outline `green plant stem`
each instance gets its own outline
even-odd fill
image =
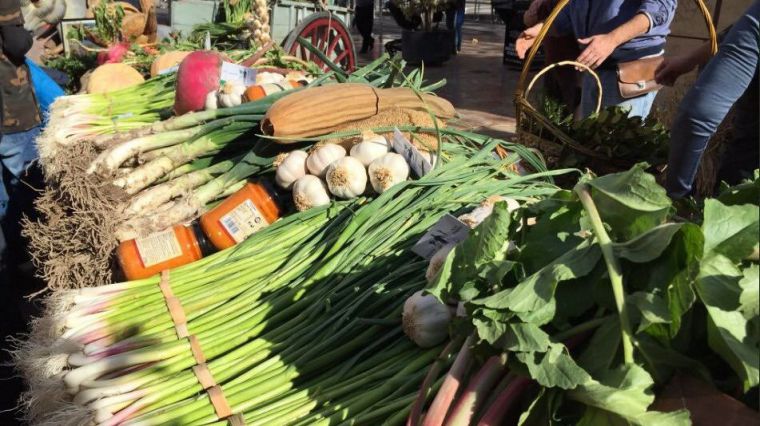
[[[591,221],[592,226],[606,263],[619,316],[622,332],[623,353],[625,364],[633,364],[634,358],[632,339],[633,334],[631,330],[630,322],[625,301],[625,293],[623,282],[622,269],[618,260],[614,254],[611,240],[605,229],[601,218],[595,204],[592,199],[588,185],[580,182],[575,188],[575,192],[578,194],[579,198]]]

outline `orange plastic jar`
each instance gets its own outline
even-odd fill
[[[147,278],[163,271],[193,262],[213,252],[213,248],[201,231],[196,222],[190,226],[178,225],[164,231],[152,234],[145,237],[122,242],[117,249],[117,257],[119,264],[127,279],[132,280]]]
[[[244,94],[246,101],[250,102],[261,99],[274,93],[275,93],[303,86],[303,84],[298,81],[289,80],[281,83],[269,83],[258,85],[254,85],[247,88]]]
[[[200,217],[200,225],[203,231],[212,244],[219,250],[225,249],[243,241],[252,234],[274,222],[282,216],[283,210],[276,190],[266,181],[247,183],[243,188],[230,196],[213,209]]]

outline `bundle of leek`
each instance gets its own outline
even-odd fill
[[[492,142],[473,155],[456,157],[419,180],[397,184],[374,200],[336,203],[293,215],[259,232],[241,244],[169,273],[171,290],[183,308],[187,330],[201,346],[209,372],[220,387],[233,413],[241,414],[247,424],[275,424],[400,423],[406,416],[427,368],[441,349],[418,350],[404,337],[399,323],[404,298],[424,286],[425,263],[410,252],[417,239],[445,213],[461,211],[493,193],[523,199],[545,196],[557,189],[547,181],[559,171],[519,176],[508,167],[522,156],[538,170],[544,169],[524,147],[505,145],[516,154],[499,161],[491,152],[500,142]],[[105,425],[223,424],[192,369],[198,362],[191,349],[191,340],[179,337],[156,278],[63,292],[50,301],[47,314],[36,323],[32,334],[16,353],[19,366],[31,385],[26,399],[30,421],[45,424],[83,424],[89,422]]]

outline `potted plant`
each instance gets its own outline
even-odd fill
[[[453,30],[440,26],[443,12],[452,6],[452,0],[391,0],[391,6],[402,12],[408,25],[402,25],[402,53],[403,59],[412,64],[441,64],[450,58],[454,47],[454,39]]]

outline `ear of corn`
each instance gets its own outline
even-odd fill
[[[268,111],[262,125],[262,129],[266,134],[280,138],[282,143],[287,143],[293,138],[318,136],[333,132],[349,123],[370,118],[381,112],[394,108],[430,112],[441,118],[451,118],[457,115],[452,105],[444,99],[430,95],[422,95],[422,99],[412,90],[407,88],[377,89],[365,84],[340,84],[305,89],[289,95],[277,101]]]

